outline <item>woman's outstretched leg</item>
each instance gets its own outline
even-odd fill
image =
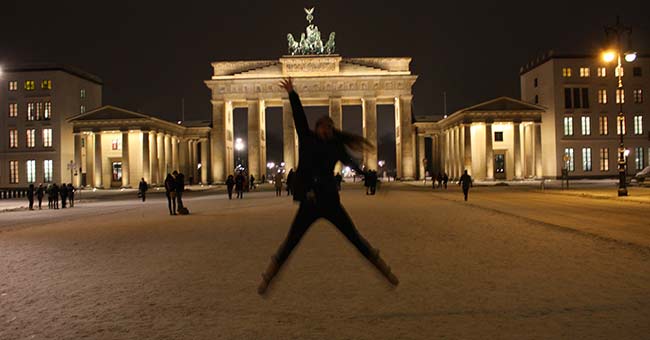
[[[362,237],[354,225],[351,219],[345,210],[342,205],[338,204],[337,206],[330,209],[328,214],[324,217],[337,227],[340,232],[371,262],[375,265],[380,272],[386,277],[391,284],[398,285],[400,280],[392,273],[390,268],[379,255],[379,250],[372,247],[366,239]]]
[[[264,294],[270,283],[280,269],[283,264],[288,258],[293,250],[297,245],[308,229],[315,220],[319,218],[317,209],[312,203],[306,202],[305,203],[301,203],[287,236],[277,251],[275,255],[271,257],[271,261],[266,270],[262,275],[262,281],[258,287],[258,294]]]

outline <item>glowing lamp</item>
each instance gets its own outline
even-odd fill
[[[629,52],[625,54],[625,59],[627,62],[631,62],[635,61],[637,57],[637,53],[635,52]]]
[[[613,51],[605,51],[602,56],[603,60],[607,63],[612,62],[616,57],[616,53]]]

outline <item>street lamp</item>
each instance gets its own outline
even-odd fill
[[[241,166],[241,162],[240,153],[244,148],[244,144],[242,138],[236,138],[235,143],[235,149],[237,152],[237,163],[238,161],[237,167]]]
[[[628,41],[628,47],[630,47],[631,27],[621,24],[618,16],[615,26],[605,26],[605,32],[607,37],[614,34],[615,42],[615,47],[602,53],[602,58],[605,63],[616,62],[617,92],[617,99],[619,103],[619,112],[617,118],[617,128],[619,135],[618,160],[619,183],[618,190],[618,196],[628,196],[628,191],[626,185],[626,159],[624,142],[625,124],[625,116],[623,110],[624,97],[623,84],[623,76],[622,59],[628,62],[632,62],[636,60],[636,52],[630,51],[623,52],[623,48],[621,40],[623,35],[627,35]]]

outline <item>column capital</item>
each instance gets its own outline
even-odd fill
[[[399,97],[398,97],[400,100],[409,101],[413,99],[413,95],[411,94],[407,94],[409,95],[399,95]]]

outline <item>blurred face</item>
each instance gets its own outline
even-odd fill
[[[324,140],[328,140],[332,138],[334,133],[333,127],[333,123],[329,117],[323,117],[317,122],[315,131],[317,136],[321,139]]]

